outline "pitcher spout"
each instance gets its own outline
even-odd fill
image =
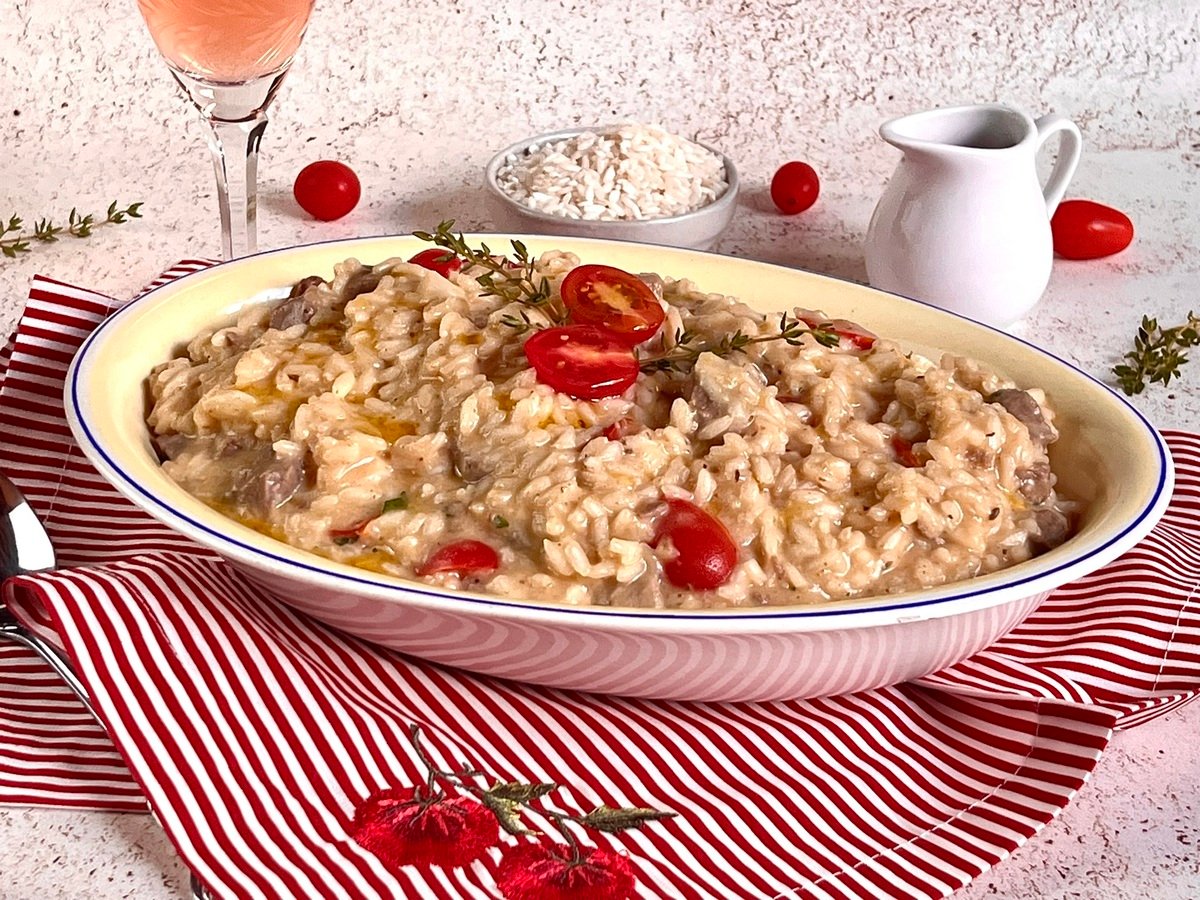
[[[1002,104],[964,106],[929,110],[889,120],[880,127],[880,135],[884,140],[907,154],[929,154],[1010,150],[1035,143],[1037,131],[1035,124],[1027,114]]]

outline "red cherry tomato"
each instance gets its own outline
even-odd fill
[[[814,168],[805,162],[792,161],[781,166],[772,179],[770,190],[771,198],[779,210],[788,215],[794,215],[809,209],[818,199],[820,188],[819,178]]]
[[[665,317],[662,307],[650,286],[636,276],[614,267],[601,265],[581,265],[571,270],[563,280],[560,291],[573,323],[593,325],[604,328],[628,346],[634,346],[650,339],[661,327]]]
[[[842,343],[848,343],[852,349],[868,350],[872,348],[877,339],[876,335],[854,322],[844,319],[824,319],[818,315],[799,315],[800,320],[811,329],[831,330],[841,339]]]
[[[432,270],[448,278],[452,273],[460,271],[462,267],[462,260],[450,251],[440,248],[430,248],[419,253],[410,258],[408,262]]]
[[[577,399],[596,400],[620,395],[635,382],[639,372],[639,362],[632,349],[610,331],[592,325],[580,324],[541,330],[529,337],[524,346],[524,353],[537,375],[538,381]]]
[[[300,206],[316,219],[330,221],[343,217],[357,205],[361,195],[361,185],[355,173],[342,162],[323,160],[311,164],[302,169],[295,181],[293,190],[295,198]]]
[[[1100,258],[1122,251],[1132,242],[1134,231],[1132,222],[1126,215],[1115,209],[1087,200],[1067,200],[1059,204],[1051,220],[1054,250],[1061,257],[1078,260]]]
[[[489,573],[499,568],[500,562],[497,552],[488,544],[475,540],[462,540],[445,545],[433,553],[416,571],[417,576],[426,576],[432,574],[446,572],[454,572],[461,575]]]
[[[737,546],[721,521],[690,502],[671,498],[667,503],[668,510],[660,523],[652,545],[656,549],[663,540],[670,540],[676,556],[664,563],[663,569],[668,580],[677,587],[704,590],[718,587],[728,580],[737,561]]]

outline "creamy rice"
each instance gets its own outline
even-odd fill
[[[1018,564],[1068,537],[1072,505],[1057,494],[1045,447],[1057,437],[1052,410],[1037,387],[1020,388],[970,360],[948,355],[936,364],[884,338],[842,341],[829,349],[807,333],[796,345],[770,340],[724,356],[702,353],[690,371],[644,372],[622,396],[578,401],[541,383],[521,352],[525,337],[503,321],[523,313],[534,327],[549,325],[542,310],[486,295],[473,270],[444,276],[398,259],[368,269],[352,259],[338,266],[333,280],[305,279],[287,301],[245,309],[235,322],[197,336],[182,355],[157,367],[148,379],[153,403],[148,421],[170,477],[227,515],[295,546],[371,570],[412,579],[438,549],[468,538],[488,544],[499,557],[494,573],[427,575],[425,581],[523,599],[578,604],[698,608],[802,604],[934,586]],[[675,587],[662,574],[675,549],[654,539],[670,499],[688,500],[723,523],[737,548],[736,563],[723,584],[708,591]],[[682,330],[707,339],[735,333],[768,336],[780,325],[732,298],[705,293],[689,281],[643,275],[661,297],[666,325],[639,353],[664,353]],[[536,264],[554,288],[580,260],[568,253],[547,253]]]

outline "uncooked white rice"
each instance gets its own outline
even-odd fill
[[[728,187],[723,159],[698,143],[674,135],[657,125],[629,124],[596,132],[588,131],[567,139],[531,146],[522,154],[510,154],[497,173],[497,185],[513,199],[532,210],[572,219],[593,220],[645,220],[674,216],[696,210],[718,199]]]

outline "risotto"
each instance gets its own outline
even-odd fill
[[[1073,505],[1057,492],[1046,449],[1057,437],[1052,409],[1036,386],[1019,387],[970,360],[949,354],[935,363],[859,326],[809,309],[766,317],[733,298],[705,292],[685,279],[622,272],[557,251],[530,259],[518,244],[513,259],[441,249],[368,267],[347,259],[330,278],[306,277],[281,301],[245,308],[235,322],[198,335],[181,355],[151,372],[149,426],[167,474],[216,510],[284,542],[344,563],[427,583],[535,601],[659,608],[759,607],[861,597],[940,585],[1015,565],[1069,538]]]

